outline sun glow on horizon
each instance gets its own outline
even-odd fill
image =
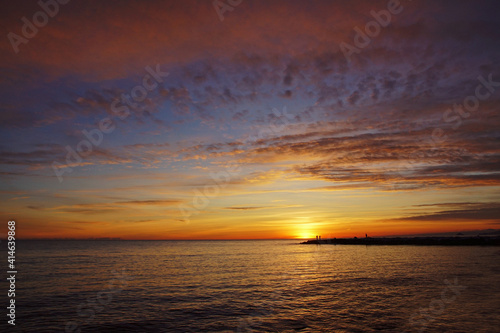
[[[307,226],[302,229],[297,230],[294,237],[298,239],[311,239],[315,238],[317,234],[313,232],[312,232]]]

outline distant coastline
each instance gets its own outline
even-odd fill
[[[477,237],[402,237],[380,238],[373,238],[369,237],[365,238],[340,238],[322,239],[318,240],[314,239],[299,243],[302,244],[311,244],[356,245],[428,245],[451,246],[500,246],[500,237]]]

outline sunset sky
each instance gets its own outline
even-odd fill
[[[127,239],[214,239],[340,237],[393,235],[500,228],[500,5],[499,1],[272,1],[228,0],[214,1],[71,1],[61,4],[46,0],[53,15],[35,15],[43,9],[34,1],[3,2],[0,14],[2,41],[0,45],[0,125],[1,221],[16,220],[20,238],[63,238],[116,237]],[[40,26],[30,30],[34,15]]]

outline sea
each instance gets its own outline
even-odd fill
[[[25,240],[16,243],[15,326],[8,324],[8,284],[4,278],[1,284],[3,311],[2,331],[11,332],[468,332],[500,332],[500,247],[452,246],[380,246],[316,244],[304,245],[295,240],[186,241],[123,241],[119,240],[51,241]],[[7,262],[6,251],[2,251],[2,262]]]

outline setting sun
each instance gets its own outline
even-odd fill
[[[296,236],[296,238],[301,239],[311,239],[316,237],[316,235],[312,233],[307,232],[303,232],[301,233]]]

